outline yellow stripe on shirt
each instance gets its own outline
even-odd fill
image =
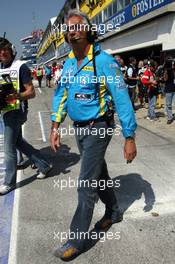
[[[105,113],[105,104],[106,104],[104,96],[106,88],[105,84],[103,83],[105,82],[101,82],[100,85],[100,91],[99,95],[100,101],[100,116],[103,116]]]
[[[56,118],[56,122],[59,122],[60,123],[62,119],[62,112],[64,105],[65,102],[67,98],[67,91],[65,88],[64,93],[64,94],[59,107],[58,110]]]
[[[92,61],[93,55],[93,43],[90,47],[89,51],[87,55],[87,56],[90,62],[91,59]]]

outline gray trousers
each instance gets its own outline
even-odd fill
[[[106,208],[106,213],[111,214],[107,216],[115,219],[118,212],[118,206],[116,198],[113,187],[107,187],[107,181],[111,180],[108,174],[107,166],[104,158],[107,147],[110,141],[112,136],[106,134],[108,126],[105,122],[94,123],[93,128],[88,126],[82,128],[87,129],[80,135],[80,128],[75,128],[76,132],[76,139],[78,147],[80,152],[81,158],[81,166],[79,178],[78,195],[78,204],[70,226],[70,233],[76,234],[76,238],[70,240],[70,243],[74,245],[77,249],[83,249],[84,245],[84,238],[79,236],[81,234],[85,234],[89,229],[91,223],[95,202],[99,199],[105,204]],[[102,184],[103,182],[103,188],[101,188]],[[104,186],[104,181],[105,183],[105,189]]]

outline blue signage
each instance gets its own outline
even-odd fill
[[[113,25],[113,29],[114,29],[134,20],[147,14],[151,12],[175,1],[175,0],[138,0],[134,2],[136,3],[131,4],[120,12],[117,13],[104,23],[107,24],[105,25],[112,24]]]

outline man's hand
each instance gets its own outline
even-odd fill
[[[27,84],[24,84],[25,90],[24,92],[20,93],[21,97],[20,100],[26,100],[31,99],[35,97],[35,91],[32,81]]]
[[[17,92],[15,92],[13,93],[8,95],[5,100],[7,100],[5,101],[9,104],[13,103],[11,104],[15,103],[18,98],[18,96]]]
[[[137,151],[135,141],[134,139],[127,139],[125,140],[124,151],[124,157],[127,161],[127,162],[131,163],[133,161],[137,154]]]
[[[157,81],[155,80],[154,79],[151,83],[154,85],[157,85]]]
[[[50,139],[51,148],[52,148],[55,153],[60,146],[60,135],[58,131],[56,130],[51,130]]]

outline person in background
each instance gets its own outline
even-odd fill
[[[121,57],[120,55],[116,55],[115,58],[117,62],[118,62],[121,67],[121,72],[122,70],[124,80],[126,81],[127,79],[127,67],[124,62],[124,61]]]
[[[174,120],[172,110],[172,104],[174,99],[175,101],[175,84],[174,82],[175,76],[173,68],[173,62],[171,59],[167,59],[165,62],[163,69],[163,77],[165,84],[165,88],[164,90],[166,98],[166,106],[167,120],[167,124],[171,124],[173,121]]]
[[[123,74],[124,81],[126,82],[127,78],[127,66],[125,64],[123,59],[121,57],[121,70]]]
[[[39,67],[36,72],[37,79],[38,81],[39,87],[40,89],[42,85],[43,73],[43,69]]]
[[[145,85],[147,89],[148,99],[148,112],[147,119],[151,121],[156,121],[159,119],[156,117],[155,108],[157,100],[157,96],[158,92],[157,83],[155,73],[155,69],[154,67],[155,65],[153,60],[150,60],[148,67],[144,72],[141,78],[141,82]]]
[[[121,59],[122,59],[120,55],[119,56],[118,54],[114,56],[115,60],[121,65]]]
[[[32,71],[32,75],[33,79],[37,80],[37,69],[35,67]]]
[[[2,98],[4,106],[1,105],[1,113],[3,114],[4,128],[4,144],[5,162],[6,172],[3,184],[0,185],[0,195],[4,195],[16,188],[17,164],[17,149],[27,156],[29,160],[33,162],[37,167],[39,171],[37,178],[40,179],[45,178],[47,174],[52,168],[48,162],[44,159],[39,150],[36,149],[31,145],[23,138],[22,131],[22,125],[27,121],[28,107],[28,100],[35,97],[35,90],[32,82],[32,78],[31,73],[29,69],[26,64],[22,61],[15,59],[17,53],[12,44],[8,40],[4,38],[0,38],[0,84],[3,85],[4,83],[4,76],[8,77],[8,81],[13,78],[12,89],[11,93]]]
[[[136,90],[137,82],[139,79],[137,72],[136,66],[137,62],[135,58],[136,57],[130,57],[129,60],[129,65],[127,71],[127,81],[126,81],[128,85],[128,90],[129,94],[133,107],[134,110],[136,110],[135,104],[134,104],[136,96]]]
[[[144,61],[139,61],[138,66],[138,75],[139,79],[137,83],[138,89],[138,96],[140,103],[140,107],[143,107],[144,106],[145,96],[146,91],[145,87],[141,81],[142,76],[143,76],[144,71],[145,73],[146,67],[144,65]]]
[[[57,85],[61,78],[62,72],[63,67],[62,64],[58,64],[57,67],[57,71],[56,69],[54,79],[55,81],[56,86]]]
[[[43,66],[45,72],[46,82],[46,86],[50,88],[51,88],[51,86],[52,72],[51,67],[48,65],[43,65]]]
[[[54,80],[55,78],[55,73],[57,70],[57,63],[55,61],[52,65],[52,76]]]

